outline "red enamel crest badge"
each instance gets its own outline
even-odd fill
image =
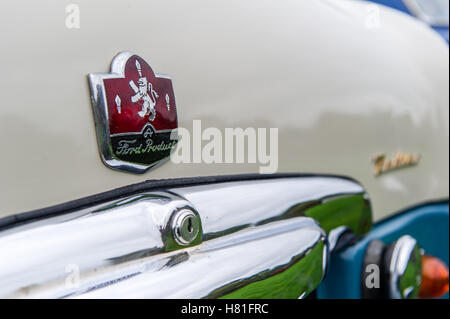
[[[98,144],[103,162],[111,168],[138,173],[142,173],[168,159],[171,151],[177,144],[177,113],[173,88],[171,79],[166,76],[155,74],[149,65],[140,57],[129,52],[121,52],[111,62],[111,73],[106,74],[96,73],[89,74],[92,104],[96,128]]]

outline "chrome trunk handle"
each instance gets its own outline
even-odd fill
[[[372,224],[370,202],[362,186],[349,179],[328,176],[308,176],[236,181],[184,187],[168,188],[137,195],[59,216],[36,221],[0,232],[0,297],[85,298],[296,298],[306,296],[316,288],[325,274],[330,252],[337,247],[342,234],[361,236],[369,230]]]

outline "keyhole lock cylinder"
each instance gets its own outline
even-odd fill
[[[176,216],[174,216],[173,225],[173,233],[175,241],[179,244],[185,246],[191,244],[196,238],[199,232],[200,226],[199,217],[192,211],[188,209],[184,209],[176,213]]]

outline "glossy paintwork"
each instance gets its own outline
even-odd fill
[[[353,298],[357,299],[361,298],[361,273],[364,255],[367,246],[370,241],[374,239],[380,239],[386,244],[394,242],[400,237],[404,235],[409,235],[415,238],[420,246],[425,250],[425,253],[437,257],[449,265],[449,207],[447,203],[425,205],[411,209],[397,216],[392,217],[375,225],[372,231],[359,242],[355,246],[347,248],[339,252],[330,258],[330,266],[326,277],[317,290],[317,294],[319,298]],[[448,299],[448,293],[443,297]]]
[[[172,77],[178,111],[179,127],[191,128],[193,119],[202,119],[202,127],[279,127],[279,172],[330,173],[350,176],[361,182],[370,194],[376,219],[411,205],[431,199],[448,197],[449,128],[448,47],[436,33],[414,19],[398,12],[381,9],[381,26],[375,29],[366,27],[367,4],[357,1],[330,1],[288,0],[274,5],[273,1],[166,0],[116,2],[79,0],[81,29],[65,28],[65,4],[57,1],[17,1],[0,4],[1,70],[0,87],[2,99],[0,110],[0,216],[41,208],[149,179],[258,172],[258,166],[253,164],[167,164],[140,176],[111,170],[104,165],[99,156],[86,74],[93,72],[108,72],[112,55],[126,49],[140,55],[157,71],[161,70]],[[377,177],[373,176],[372,157],[381,153],[392,154],[397,151],[417,152],[423,155],[419,165]]]

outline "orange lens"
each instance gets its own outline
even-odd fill
[[[425,254],[422,258],[422,280],[419,292],[419,298],[437,298],[443,296],[449,289],[449,271],[447,265],[439,259]]]

